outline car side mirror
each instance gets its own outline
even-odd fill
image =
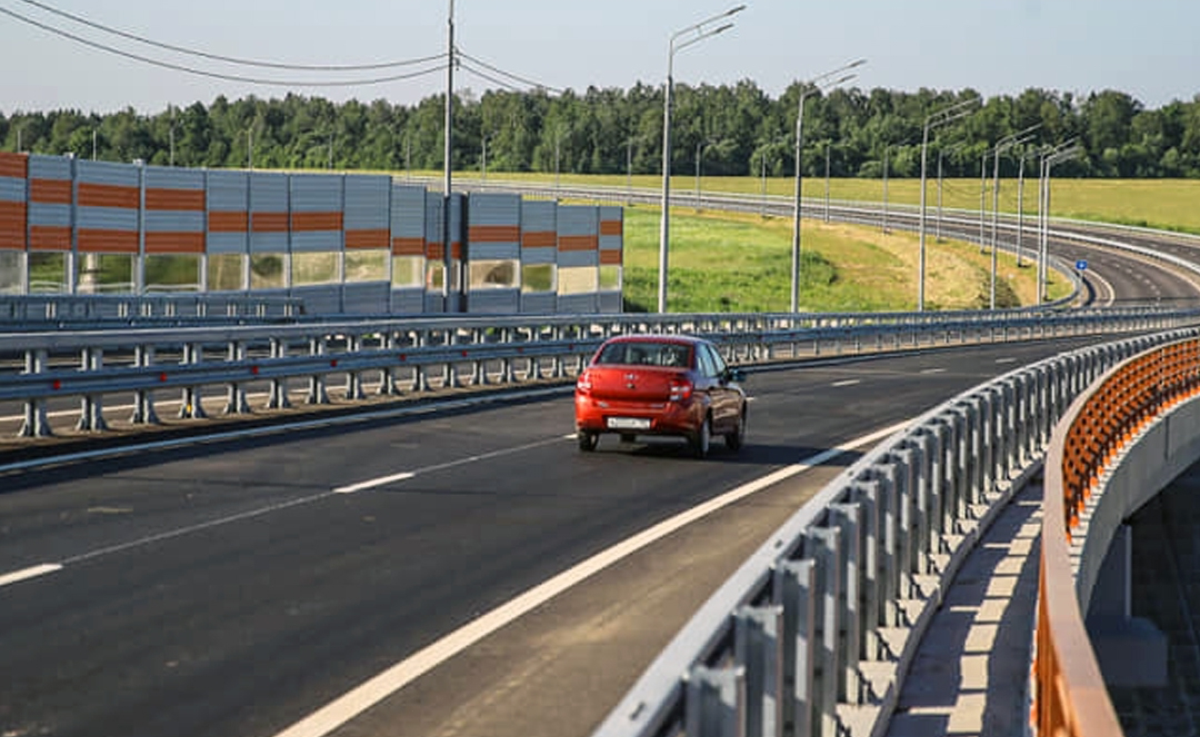
[[[739,383],[744,382],[746,378],[746,373],[741,369],[735,368],[731,368],[726,371],[727,380],[732,382]]]

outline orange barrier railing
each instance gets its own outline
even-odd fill
[[[1148,424],[1181,402],[1200,395],[1200,340],[1190,339],[1150,350],[1121,364],[1076,400],[1052,436],[1046,458],[1039,599],[1034,668],[1035,692],[1032,719],[1039,736],[1104,737],[1123,734],[1086,631],[1075,588],[1075,578],[1070,557],[1071,534],[1105,470]]]

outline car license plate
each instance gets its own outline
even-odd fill
[[[650,428],[650,420],[645,418],[634,418],[610,417],[606,419],[608,429],[631,430],[645,430]]]

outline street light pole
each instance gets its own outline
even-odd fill
[[[926,219],[927,179],[927,150],[930,131],[954,121],[968,114],[971,107],[980,100],[976,96],[951,105],[935,112],[926,117],[923,128],[921,163],[919,230],[919,265],[917,310],[923,312],[925,300],[926,263]],[[938,181],[938,241],[941,237],[942,191],[942,150],[939,148]]]
[[[825,199],[824,222],[828,223],[830,220],[830,184],[831,162],[831,147],[832,141],[828,140],[826,145],[825,168]]]
[[[1054,164],[1071,159],[1079,155],[1082,151],[1075,143],[1075,138],[1043,153],[1041,160],[1041,171],[1039,181],[1039,256],[1037,282],[1038,286],[1038,305],[1042,304],[1045,296],[1048,266],[1048,254],[1050,203],[1051,190],[1050,185],[1051,171]]]
[[[795,181],[792,250],[792,265],[790,310],[793,314],[799,311],[799,296],[801,256],[802,160],[804,103],[808,94],[841,84],[854,78],[855,74],[849,74],[831,82],[824,82],[829,78],[865,64],[867,59],[859,59],[835,69],[817,76],[802,84],[799,93],[795,140]]]
[[[673,85],[673,61],[675,53],[704,39],[722,33],[733,26],[732,21],[712,28],[713,23],[741,12],[747,7],[743,4],[676,32],[669,39],[667,76],[664,91],[663,155],[662,170],[662,211],[660,225],[660,244],[657,307],[659,313],[665,313],[667,308],[667,288],[669,237],[670,180],[671,172],[671,120]],[[690,33],[691,37],[677,44],[680,38]]]
[[[1027,142],[1034,131],[1041,127],[1041,124],[1036,124],[1023,130],[1006,137],[999,142],[994,150],[993,204],[992,213],[991,244],[990,310],[996,309],[997,274],[998,268],[998,218],[1000,181],[999,180],[999,165],[1000,155],[1009,148]]]

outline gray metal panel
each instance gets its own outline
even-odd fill
[[[426,190],[422,187],[418,187],[402,185],[392,185],[391,218],[390,225],[392,238],[426,238]]]
[[[70,224],[72,209],[70,205],[45,204],[30,202],[27,214],[29,224],[35,226],[66,226]]]
[[[130,164],[84,160],[78,160],[76,164],[76,182],[81,183],[91,183],[130,187],[139,187],[142,167]]]
[[[100,207],[78,207],[76,225],[82,229],[94,229],[128,231],[137,231],[139,227],[139,210],[126,208]]]
[[[248,249],[248,239],[245,233],[210,233],[206,237],[206,251],[211,254],[246,253]]]
[[[206,191],[207,204],[209,211],[233,212],[245,212],[248,208],[248,195],[249,179],[247,173],[243,172],[221,171],[208,171],[206,177],[207,193]]]
[[[146,188],[152,188],[188,190],[205,190],[205,174],[204,170],[182,168],[178,167],[146,166],[144,170],[145,184]]]
[[[288,233],[251,233],[249,240],[249,250],[253,253],[284,253],[288,251]]]
[[[290,208],[292,212],[342,212],[342,191],[344,175],[312,174],[294,174],[288,177],[290,184]]]
[[[389,210],[391,187],[391,177],[378,175],[347,175],[345,179],[344,212],[344,226],[346,230],[372,230],[389,228],[390,216]]]
[[[341,250],[341,236],[339,231],[314,231],[298,232],[292,231],[291,236],[291,252],[327,252]]]
[[[558,251],[553,248],[527,248],[520,251],[520,259],[522,264],[536,265],[539,264],[554,264],[558,262]]]
[[[563,267],[598,266],[599,262],[599,251],[558,251],[558,266]]]
[[[250,204],[250,211],[268,213],[289,213],[289,197],[288,176],[280,173],[269,173],[253,172],[249,174]]]
[[[599,312],[604,313],[621,313],[623,310],[623,300],[621,292],[601,292],[599,295]]]
[[[27,181],[24,179],[9,177],[0,177],[0,201],[13,202],[26,202]]]
[[[520,312],[526,314],[552,314],[556,311],[557,305],[557,295],[551,292],[547,293],[523,293],[520,298]]]
[[[515,314],[519,311],[520,299],[520,292],[516,289],[489,289],[489,290],[473,292],[467,297],[467,310],[469,314]]]
[[[434,243],[442,243],[444,239],[442,229],[442,198],[432,193],[426,198],[425,205],[425,237],[427,242]]]
[[[198,232],[206,229],[205,213],[201,212],[175,211],[148,211],[144,212],[145,229],[149,232]]]
[[[353,314],[362,315],[366,314],[377,315],[389,313],[391,292],[390,285],[385,282],[363,283],[348,284],[343,287],[343,301],[342,310],[344,314]]]
[[[556,216],[558,207],[557,203],[551,200],[528,200],[522,203],[521,216],[521,226],[523,232],[557,232]]]
[[[390,313],[395,314],[420,314],[424,311],[425,293],[423,289],[401,289],[392,291],[392,295]]]
[[[594,314],[598,312],[597,298],[597,294],[583,294],[581,295],[575,295],[559,296],[557,300],[557,307],[556,311],[561,314]]]
[[[342,314],[342,289],[340,285],[322,285],[309,287],[296,287],[291,290],[291,296],[303,299],[306,316],[324,316]]]
[[[469,195],[468,206],[470,226],[492,226],[496,225],[509,226],[519,225],[521,221],[521,199],[518,194],[498,193],[477,193]]]
[[[36,154],[30,154],[28,162],[28,178],[33,179],[45,179],[72,180],[72,167],[73,159],[67,157]]]
[[[521,257],[520,248],[515,244],[487,243],[471,243],[469,247],[469,261],[501,260],[514,260]],[[543,251],[552,249],[539,249]]]
[[[560,237],[565,236],[598,236],[599,207],[584,205],[558,205],[557,220],[557,231]]]
[[[440,314],[445,312],[442,295],[435,293],[426,293],[424,303],[424,313]]]

